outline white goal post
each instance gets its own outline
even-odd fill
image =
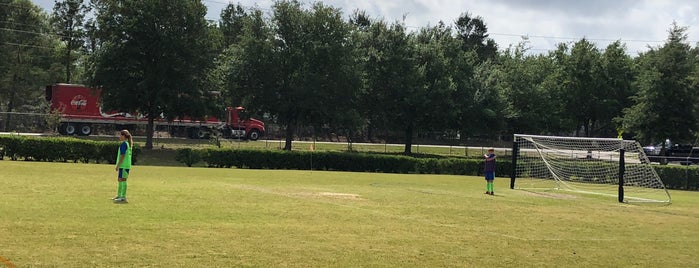
[[[510,188],[538,191],[544,191],[556,189],[585,193],[616,196],[619,202],[652,202],[671,203],[671,197],[646,156],[640,144],[633,140],[627,140],[607,138],[587,138],[515,134],[512,149],[512,159],[513,171],[511,175]]]

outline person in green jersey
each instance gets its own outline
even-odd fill
[[[133,138],[128,130],[121,130],[120,133],[119,139],[121,143],[117,152],[116,165],[115,169],[118,173],[118,189],[117,196],[113,198],[115,203],[126,203],[127,178],[129,177],[129,173],[131,168]]]

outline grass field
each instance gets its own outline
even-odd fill
[[[9,263],[17,267],[316,267],[599,267],[690,267],[699,265],[699,192],[672,191],[673,204],[667,206],[619,204],[612,198],[561,193],[535,193],[505,189],[510,180],[496,178],[496,196],[483,195],[485,184],[481,178],[458,176],[384,174],[338,172],[222,169],[135,166],[129,182],[129,204],[114,204],[109,200],[117,190],[112,165],[25,162],[0,160],[0,267]]]

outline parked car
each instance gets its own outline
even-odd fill
[[[665,144],[666,144],[664,152],[663,149],[663,143],[658,143],[643,147],[645,153],[650,161],[662,164],[667,164],[670,162],[676,162],[687,165],[694,163],[699,163],[699,147],[694,147],[693,145],[673,144],[670,139],[666,139]]]

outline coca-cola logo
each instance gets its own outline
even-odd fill
[[[75,110],[84,110],[87,105],[87,100],[81,95],[77,95],[75,96],[74,96],[70,103],[71,107]]]

